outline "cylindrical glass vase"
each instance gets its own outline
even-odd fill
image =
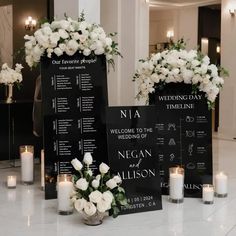
[[[7,84],[5,89],[6,93],[6,103],[8,103],[8,104],[13,102],[13,84]]]
[[[12,189],[16,188],[17,178],[15,175],[10,175],[8,176],[7,177],[7,188]]]
[[[173,203],[182,203],[184,200],[184,169],[180,167],[171,167],[169,170],[169,201]]]
[[[202,191],[202,200],[204,204],[213,204],[214,202],[214,189],[213,185],[209,184],[203,184]]]
[[[70,198],[73,190],[72,176],[70,175],[65,174],[62,174],[58,175],[57,191],[58,191],[57,195],[58,201],[58,213],[61,215],[69,215],[73,213],[73,206]]]
[[[227,197],[228,195],[228,177],[224,172],[220,172],[215,175],[215,196],[221,198]]]
[[[21,179],[22,183],[27,185],[32,184],[33,184],[34,180],[34,146],[30,145],[22,145],[21,147],[20,145],[20,150],[21,168]]]

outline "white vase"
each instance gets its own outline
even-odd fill
[[[85,212],[81,212],[81,216],[82,214],[84,224],[91,226],[95,226],[99,225],[103,223],[103,220],[104,216],[108,215],[108,213],[107,212],[103,213],[101,213],[97,211],[94,215],[90,216],[88,216]]]
[[[6,87],[6,103],[12,103],[13,101],[13,84],[7,84]]]

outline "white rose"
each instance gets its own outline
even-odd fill
[[[80,199],[79,199],[74,202],[74,206],[77,211],[79,212],[83,210],[87,202],[84,198]]]
[[[54,49],[54,53],[58,56],[61,56],[63,53],[63,51],[58,47]]]
[[[48,48],[47,51],[47,55],[50,59],[51,57],[51,56],[54,50],[50,48]]]
[[[90,37],[92,40],[96,40],[98,38],[98,34],[94,32],[92,32],[90,33]]]
[[[66,29],[70,26],[70,22],[66,20],[60,20],[60,26],[62,29]]]
[[[76,187],[79,189],[84,191],[87,190],[88,186],[88,183],[85,178],[80,178],[76,183]]]
[[[83,51],[83,55],[88,56],[91,54],[91,50],[89,48],[85,48]]]
[[[96,212],[96,208],[94,204],[90,202],[87,202],[84,207],[84,212],[89,216],[91,216],[95,214]]]
[[[115,176],[113,177],[114,181],[118,184],[120,184],[122,181],[121,177],[117,175],[118,176]]]
[[[103,213],[110,209],[111,207],[111,203],[108,202],[104,200],[101,200],[101,201],[97,203],[97,208],[99,212]]]
[[[26,43],[25,41],[25,48],[28,49],[32,49],[33,45],[31,41],[27,41]]]
[[[113,198],[114,198],[112,193],[109,191],[107,191],[102,194],[102,199],[105,200],[105,201],[110,203],[111,204],[113,200]]]
[[[76,32],[72,34],[71,33],[72,39],[77,40],[78,40],[80,36],[78,32]]]
[[[69,36],[69,34],[63,29],[59,29],[58,34],[59,32],[60,37],[63,39],[67,39]]]
[[[106,186],[111,189],[115,188],[116,186],[117,188],[117,184],[114,179],[111,179],[106,182]]]
[[[43,33],[47,35],[51,35],[52,34],[52,30],[51,30],[50,26],[46,25],[48,26],[43,27],[42,29]]]
[[[111,54],[107,54],[106,57],[107,62],[108,61],[112,59],[113,56]]]
[[[81,162],[76,158],[72,160],[71,163],[73,166],[75,170],[80,171],[81,170],[83,166]]]
[[[193,67],[198,67],[196,66],[200,65],[200,61],[197,60],[193,60],[191,64],[192,64]]]
[[[103,47],[100,47],[96,48],[94,52],[96,55],[100,55],[104,53],[104,48]]]
[[[210,61],[210,58],[207,56],[205,56],[202,61],[205,65],[209,65]]]
[[[87,165],[91,165],[93,161],[93,160],[92,156],[90,152],[86,152],[84,155],[83,162]]]
[[[99,187],[100,181],[96,179],[94,179],[91,184],[92,184],[92,187],[96,189],[97,188]]]
[[[99,170],[101,174],[105,174],[109,171],[110,167],[104,163],[101,163],[99,166]]]
[[[105,42],[106,46],[111,46],[112,44],[112,39],[108,37],[105,39]]]
[[[94,191],[89,194],[89,198],[90,202],[97,203],[100,201],[101,201],[102,197],[102,193],[100,191],[96,190]]]
[[[83,43],[86,41],[87,37],[88,36],[83,35],[79,35],[79,40],[82,44]]]
[[[69,42],[67,43],[65,51],[66,51],[67,55],[71,56],[75,54],[79,47],[78,43],[74,40],[69,40],[71,41],[67,41]]]
[[[60,28],[60,21],[54,21],[51,23],[51,27],[52,29],[56,29]]]
[[[63,43],[61,43],[60,42],[59,47],[62,51],[65,51],[66,47],[67,46]]]
[[[17,73],[22,72],[20,71],[24,68],[21,64],[17,63],[16,62],[15,68],[16,72],[19,72]]]
[[[96,180],[100,181],[101,177],[100,173],[99,175],[96,176]]]

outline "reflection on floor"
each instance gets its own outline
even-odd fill
[[[162,236],[219,236],[235,236],[236,234],[236,141],[214,139],[213,145],[214,161],[214,171],[223,170],[227,172],[229,176],[229,194],[228,198],[222,199],[215,199],[214,205],[203,205],[200,199],[185,199],[184,204],[172,204],[168,202],[166,196],[163,197],[163,210],[159,211],[120,216],[116,219],[109,218],[105,219],[103,224],[99,226],[93,227],[82,224],[79,216],[75,213],[69,216],[58,216],[56,208],[57,200],[44,200],[44,195],[40,188],[40,177],[38,173],[36,175],[36,183],[31,186],[25,186],[18,184],[16,189],[8,190],[5,185],[6,176],[15,172],[20,179],[20,167],[14,168],[1,169],[0,174],[1,185],[0,188],[0,225],[1,235],[10,236],[47,236],[51,235],[62,236],[88,236],[86,235],[105,236],[127,235],[136,236],[153,236],[157,235]],[[39,165],[35,166],[39,169]]]

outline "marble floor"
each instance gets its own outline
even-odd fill
[[[44,200],[44,194],[40,189],[40,178],[38,174],[34,185],[30,186],[23,186],[19,182],[16,189],[6,189],[5,184],[6,176],[14,172],[20,178],[20,167],[0,169],[0,236],[89,236],[93,235],[98,236],[118,236],[122,235],[139,236],[152,236],[156,235],[163,236],[236,236],[236,142],[231,140],[213,139],[214,165],[214,171],[223,170],[227,172],[229,176],[229,197],[222,199],[216,198],[214,205],[203,205],[200,199],[195,199],[189,198],[185,199],[183,204],[172,204],[167,201],[167,197],[163,195],[163,210],[129,215],[120,216],[116,219],[106,218],[103,224],[95,227],[87,226],[82,223],[79,215],[75,213],[69,216],[61,216],[57,214],[57,200]],[[38,163],[35,169],[39,169]]]

